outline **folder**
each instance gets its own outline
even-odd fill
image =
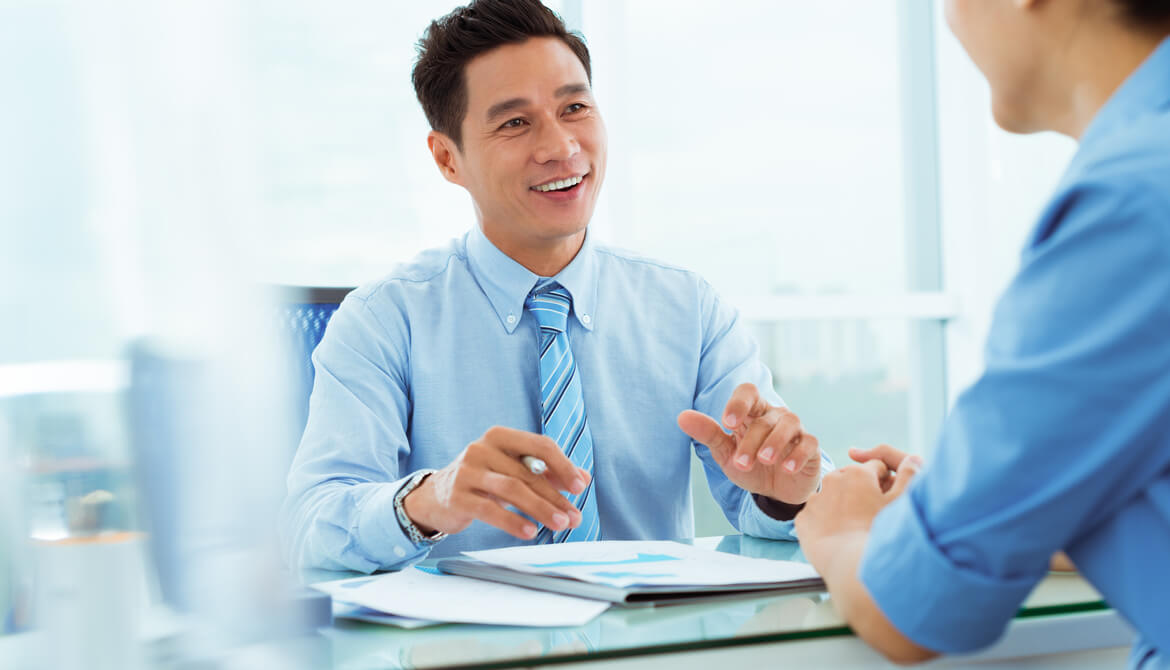
[[[668,541],[602,541],[526,546],[464,553],[463,557],[440,559],[435,566],[441,571],[450,574],[609,602],[628,607],[656,606],[722,598],[741,598],[769,594],[824,590],[824,582],[807,563],[745,557]]]
[[[626,607],[653,607],[722,599],[743,598],[784,593],[793,593],[825,590],[824,582],[820,577],[759,583],[715,585],[634,585],[621,587],[588,582],[562,576],[532,574],[465,558],[448,558],[438,560],[437,568],[445,573],[609,602]]]

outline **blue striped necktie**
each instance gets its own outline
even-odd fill
[[[593,442],[588,424],[580,376],[571,351],[566,330],[571,298],[566,290],[552,279],[540,280],[524,303],[540,325],[540,372],[543,433],[555,440],[573,464],[589,472],[593,473]],[[599,539],[600,531],[594,484],[592,480],[584,492],[569,498],[583,514],[579,527],[555,532],[544,526],[535,538],[537,543],[576,541],[590,541]]]

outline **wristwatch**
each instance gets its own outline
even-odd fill
[[[446,538],[449,534],[438,531],[428,534],[423,532],[409,517],[406,513],[404,503],[406,496],[419,486],[423,481],[436,470],[430,469],[424,469],[414,473],[393,497],[393,507],[400,526],[404,532],[415,545],[420,547],[433,545]]]

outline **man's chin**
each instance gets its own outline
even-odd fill
[[[587,230],[591,217],[579,212],[570,215],[566,212],[533,211],[530,220],[531,229],[539,235],[551,239],[575,237],[583,233]]]
[[[551,241],[568,239],[580,236],[586,232],[588,225],[588,221],[552,222],[546,220],[539,223],[539,234],[547,239]]]

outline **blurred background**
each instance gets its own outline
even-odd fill
[[[125,609],[160,601],[209,623],[202,649],[229,648],[240,640],[237,623],[278,591],[272,521],[295,436],[286,375],[269,285],[354,287],[475,224],[468,195],[441,179],[425,148],[426,123],[409,84],[415,42],[430,20],[462,3],[445,0],[308,2],[0,0],[0,631],[93,626],[89,581],[58,583],[72,566],[91,565]],[[981,348],[995,299],[1014,270],[1025,232],[1075,147],[1065,137],[1009,137],[992,123],[986,87],[929,0],[811,3],[792,0],[547,0],[592,47],[595,92],[610,132],[609,171],[592,229],[601,241],[696,270],[750,321],[780,393],[840,465],[848,448],[886,442],[928,456],[946,408],[981,369]],[[118,668],[142,662],[115,651],[140,629],[97,628],[91,641]],[[731,530],[697,481],[696,533],[707,536]],[[59,667],[99,667],[60,650]],[[46,623],[45,612],[81,612]]]

